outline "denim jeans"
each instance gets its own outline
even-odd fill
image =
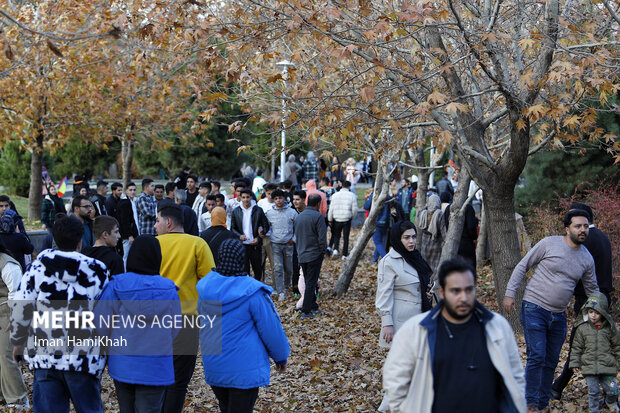
[[[372,237],[375,247],[374,257],[375,261],[379,259],[384,257],[387,253],[386,248],[387,231],[387,227],[377,226],[375,232]]]
[[[53,370],[49,369],[35,369],[34,375],[33,392],[33,402],[34,412],[39,413],[67,413],[71,410],[69,401],[72,400],[76,413],[99,413],[103,412],[103,404],[101,398],[101,387],[99,378],[93,375],[82,372]]]
[[[618,396],[618,387],[615,376],[591,375],[586,375],[585,377],[588,388],[589,404],[590,413],[599,413],[600,410],[601,386],[605,393],[605,401],[608,406],[612,406],[617,402]]]
[[[125,383],[114,380],[114,383],[120,411],[122,413],[161,413],[166,387],[167,386],[155,386],[135,384]]]
[[[561,348],[566,338],[567,329],[566,312],[554,313],[532,303],[523,300],[520,318],[523,326],[526,345],[527,362],[525,370],[526,386],[525,393],[527,406],[536,406],[539,410],[547,407],[556,366],[558,362]]]
[[[273,256],[274,270],[274,275],[276,291],[280,294],[285,293],[290,288],[293,268],[293,250],[294,246],[292,244],[282,243],[271,243],[271,248]]]

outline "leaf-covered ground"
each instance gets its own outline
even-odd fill
[[[328,296],[344,262],[339,259],[326,259],[321,274],[321,286],[319,302],[324,314],[310,320],[300,320],[298,312],[293,311],[294,299],[276,303],[291,345],[291,355],[286,373],[279,376],[272,368],[271,386],[261,389],[255,412],[376,412],[381,400],[381,367],[387,352],[378,346],[380,322],[374,308],[377,265],[371,263],[373,247],[369,245],[357,271],[350,290],[346,296],[338,298]],[[203,378],[202,365],[199,359],[189,390],[185,412],[218,412],[216,400]],[[551,401],[551,412],[587,412],[587,388],[581,376],[576,376],[566,389],[562,401]],[[492,309],[497,311],[490,268],[481,269],[478,285],[479,300]],[[107,374],[103,374],[102,393],[106,411],[114,412],[118,411],[113,383]],[[517,339],[525,364],[525,344],[521,335]],[[565,344],[562,353],[562,360],[555,374],[559,374],[569,346]],[[30,388],[33,376],[24,368],[25,376]]]

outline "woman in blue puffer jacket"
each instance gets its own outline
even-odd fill
[[[289,343],[274,305],[270,297],[273,289],[251,277],[244,271],[245,249],[238,239],[228,239],[222,243],[218,252],[219,262],[216,268],[199,281],[196,288],[199,294],[199,314],[213,320],[213,301],[221,301],[221,318],[216,316],[212,328],[202,328],[200,334],[205,379],[215,393],[222,413],[251,413],[258,396],[258,388],[270,384],[270,358],[274,360],[278,372],[283,373],[286,369],[287,359],[290,353]]]

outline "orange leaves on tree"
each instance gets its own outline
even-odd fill
[[[427,96],[427,102],[432,105],[443,104],[447,101],[447,96],[439,91],[436,90]]]
[[[376,97],[375,88],[371,86],[369,86],[361,89],[360,94],[360,96],[363,102],[369,102],[373,101]]]
[[[535,121],[539,119],[545,115],[548,111],[548,108],[541,104],[538,104],[531,106],[528,108],[524,109],[524,115],[528,117],[531,121]]]
[[[468,108],[467,105],[460,103],[456,102],[452,102],[447,105],[446,106],[446,110],[451,113],[456,114],[459,112],[464,113],[468,112]]]

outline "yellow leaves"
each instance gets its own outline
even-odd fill
[[[519,119],[516,123],[517,129],[518,131],[522,131],[523,130],[527,127],[527,123],[526,120],[522,119]]]
[[[452,102],[447,105],[446,106],[446,110],[451,113],[456,114],[459,112],[464,113],[468,112],[468,107],[467,105],[456,102]]]
[[[563,125],[565,127],[571,127],[571,128],[575,127],[579,127],[580,123],[580,120],[578,115],[574,115],[569,118],[564,120]]]
[[[267,80],[267,83],[273,83],[279,80],[282,80],[283,78],[281,73],[278,73],[274,75],[269,77]]]
[[[525,73],[522,74],[520,79],[522,84],[526,86],[532,88],[535,84],[535,74],[532,69],[528,69]]]
[[[225,93],[221,92],[217,92],[212,94],[211,94],[206,97],[205,100],[209,102],[222,99],[226,99],[227,97],[227,95]]]
[[[374,100],[376,96],[375,90],[373,86],[369,86],[361,89],[360,94],[360,96],[363,102],[370,102]]]
[[[518,43],[521,49],[524,51],[528,49],[533,49],[534,47],[535,42],[533,39],[529,38],[524,38],[526,39],[521,39]]]
[[[245,152],[248,148],[249,150],[249,146],[245,145],[243,145],[238,147],[236,152],[238,156],[241,152]]]
[[[430,104],[435,105],[439,104],[443,104],[447,101],[447,96],[436,90],[435,91],[428,95],[426,101]]]
[[[228,126],[228,133],[235,133],[239,132],[242,128],[242,124],[240,120],[234,122]]]
[[[542,117],[543,116],[548,112],[548,108],[541,104],[536,104],[524,110],[524,115],[528,116],[531,121],[535,121]]]

